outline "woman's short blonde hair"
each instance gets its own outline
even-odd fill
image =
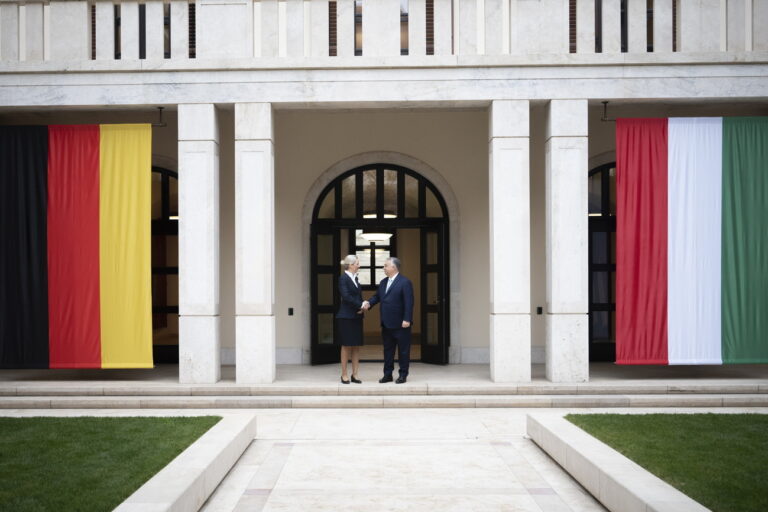
[[[348,254],[340,263],[343,270],[348,270],[349,266],[352,264],[356,263],[358,260],[357,256],[352,254]]]

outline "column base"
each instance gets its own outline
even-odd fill
[[[491,321],[490,360],[491,381],[496,382],[531,382],[531,322],[529,314],[493,314],[489,316]]]
[[[218,382],[221,376],[220,351],[220,316],[179,316],[179,382],[183,384],[210,384]]]
[[[262,384],[274,382],[276,374],[276,360],[275,317],[271,315],[263,315],[245,316],[237,315],[236,320],[236,383],[241,384]]]
[[[550,382],[567,383],[588,382],[589,376],[588,314],[546,314],[546,377]]]

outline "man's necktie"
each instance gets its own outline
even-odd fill
[[[358,276],[356,274],[355,279],[355,283],[358,288],[360,287]]]
[[[388,282],[385,291],[385,295],[387,294],[389,290],[391,285],[392,285],[393,281],[392,279],[388,279]]]

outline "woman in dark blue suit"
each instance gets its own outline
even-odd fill
[[[358,379],[360,347],[363,343],[363,316],[362,305],[363,301],[361,288],[357,279],[357,272],[360,265],[358,259],[355,255],[348,255],[340,262],[344,271],[339,279],[339,289],[341,300],[341,304],[336,315],[337,329],[337,339],[341,346],[341,383],[346,384],[363,382]],[[351,379],[347,379],[347,364],[351,355],[352,367]]]

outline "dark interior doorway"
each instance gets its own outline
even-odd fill
[[[339,362],[339,346],[334,344],[335,314],[339,306],[338,279],[341,273],[339,262],[347,254],[356,254],[361,262],[359,277],[365,298],[371,296],[384,276],[382,267],[386,258],[397,255],[403,262],[402,272],[414,282],[416,304],[414,314],[412,359],[435,364],[448,364],[449,330],[449,304],[448,217],[445,201],[432,183],[414,171],[400,166],[382,163],[362,166],[343,173],[323,190],[314,208],[311,230],[311,364],[326,364]],[[364,326],[367,347],[362,348],[363,360],[380,360],[382,353],[374,348],[380,344],[377,307],[367,314]]]
[[[178,176],[176,172],[160,167],[152,166],[151,246],[152,278],[153,358],[155,363],[178,364],[178,315],[179,311],[178,300]]]
[[[589,361],[615,361],[615,310],[616,240],[616,164],[614,162],[597,167],[589,172],[588,184],[589,240]]]

